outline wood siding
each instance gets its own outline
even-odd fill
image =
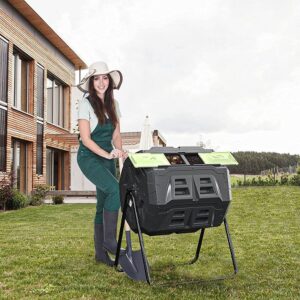
[[[28,170],[28,184],[27,189],[30,193],[35,184],[46,184],[46,147],[51,147],[66,151],[65,158],[65,188],[68,189],[70,185],[70,145],[45,139],[45,135],[50,133],[55,134],[63,134],[70,133],[70,86],[75,82],[75,67],[71,68],[60,59],[56,52],[50,50],[39,42],[37,38],[27,29],[0,9],[0,34],[8,43],[7,86],[7,92],[2,89],[3,93],[7,93],[7,119],[6,160],[6,172],[0,172],[0,179],[6,174],[11,171],[11,154],[12,139],[15,138],[29,142],[29,152],[30,154]],[[20,111],[13,107],[13,84],[14,80],[13,75],[13,50],[15,46],[31,58],[30,66],[29,103],[29,113]],[[47,92],[46,83],[48,71],[54,75],[68,86],[65,90],[66,108],[64,115],[64,128],[59,127],[46,122],[47,110]],[[37,147],[36,143],[37,137],[37,120],[41,121],[44,127],[43,138],[43,175],[36,175],[36,151]],[[43,106],[44,115],[43,119],[38,118],[37,97]],[[39,65],[43,67],[43,77],[41,80],[41,71]],[[40,84],[43,80],[43,94]],[[41,113],[42,107],[39,107],[39,116]],[[44,99],[40,99],[41,95],[43,95]]]

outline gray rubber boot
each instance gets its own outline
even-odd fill
[[[104,236],[103,248],[115,255],[116,254],[117,246],[117,244],[116,235],[117,231],[118,211],[112,211],[114,212],[104,210],[103,212]],[[125,249],[121,249],[120,255],[121,253],[121,255],[125,253]]]
[[[103,224],[94,224],[94,236],[95,254],[95,258],[96,262],[100,262],[105,264],[111,267],[114,265],[114,261],[110,259],[110,258],[107,252],[103,247],[104,235]]]

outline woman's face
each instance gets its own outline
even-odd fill
[[[97,95],[104,95],[109,85],[109,77],[106,75],[97,75],[95,76],[94,77],[94,87],[96,91]]]

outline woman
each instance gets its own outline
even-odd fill
[[[80,168],[84,175],[96,186],[97,196],[96,214],[94,222],[94,232],[95,258],[97,262],[101,262],[113,267],[113,262],[109,257],[107,251],[113,254],[116,254],[117,245],[116,236],[118,213],[120,207],[119,184],[116,178],[116,172],[114,159],[119,158],[125,158],[126,154],[122,149],[122,141],[120,131],[119,112],[118,105],[113,96],[113,89],[119,89],[122,83],[122,75],[120,71],[110,71],[104,62],[96,62],[89,67],[89,72],[81,82],[78,87],[82,91],[87,92],[79,104],[78,122],[80,134],[80,145],[78,151],[77,161]]]

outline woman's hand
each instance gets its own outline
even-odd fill
[[[123,151],[118,149],[113,149],[109,154],[107,158],[108,159],[112,159],[119,158],[123,157]]]
[[[123,150],[122,153],[122,158],[125,160],[128,156],[128,152],[125,150]]]

